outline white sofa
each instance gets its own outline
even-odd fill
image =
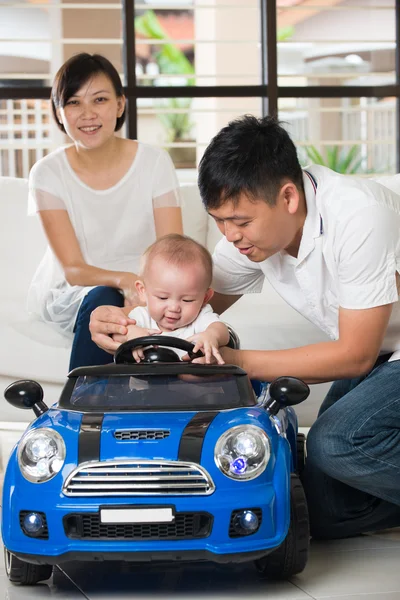
[[[48,404],[55,402],[66,379],[71,341],[43,323],[31,319],[25,309],[25,301],[28,287],[33,274],[44,252],[46,244],[38,218],[26,216],[27,194],[27,180],[0,177],[0,219],[1,225],[0,248],[0,340],[0,446],[3,431],[13,427],[13,423],[29,421],[33,416],[33,412],[14,409],[3,398],[3,391],[8,384],[17,379],[30,378],[37,380],[44,386],[45,400]],[[284,303],[269,286],[265,285],[262,293],[246,295],[225,313],[224,318],[239,332],[242,348],[267,349],[293,347],[326,339],[323,334]],[[197,187],[185,184],[182,188],[184,199],[183,215],[185,232],[204,244],[212,251],[220,235],[216,227],[202,207]],[[300,424],[306,426],[312,423],[328,385],[313,386],[310,399],[298,408]]]

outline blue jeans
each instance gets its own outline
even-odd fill
[[[327,539],[342,538],[386,528],[400,526],[400,361],[387,362],[389,355],[379,358],[371,372],[366,376],[354,379],[337,381],[333,384],[322,405],[317,420],[311,428],[307,440],[307,459],[303,481],[309,506],[311,533],[314,538]]]
[[[75,332],[71,353],[69,369],[71,370],[76,367],[108,364],[112,362],[112,355],[100,349],[91,339],[89,328],[89,324],[91,312],[100,305],[111,305],[120,307],[124,307],[124,300],[122,294],[115,288],[104,286],[98,286],[89,292],[82,301],[75,324],[74,331]]]

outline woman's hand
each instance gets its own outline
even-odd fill
[[[92,337],[92,341],[105,351],[112,354],[119,348],[120,342],[115,341],[109,336],[116,334],[123,336],[127,335],[128,331],[127,326],[136,324],[135,319],[129,319],[121,308],[113,306],[100,306],[91,313],[89,328]]]

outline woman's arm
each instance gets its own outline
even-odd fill
[[[114,271],[103,269],[89,265],[84,260],[80,246],[68,214],[67,210],[44,210],[38,212],[46,235],[53,252],[63,268],[66,279],[70,285],[87,286],[103,285],[119,289],[123,292],[126,302],[130,304],[137,304],[135,284],[137,274],[120,271]]]
[[[156,234],[157,239],[165,235],[172,233],[183,234],[183,228],[181,207],[161,207],[153,209]]]

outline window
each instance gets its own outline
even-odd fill
[[[99,52],[107,56],[119,70],[125,84],[129,110],[124,135],[163,146],[171,153],[181,180],[195,180],[197,165],[210,138],[230,120],[242,114],[277,114],[285,123],[298,145],[302,163],[317,161],[343,171],[369,175],[400,171],[398,144],[400,83],[399,56],[400,7],[392,0],[179,0],[125,0],[123,4],[115,1],[34,0],[12,0],[0,5],[0,175],[26,177],[34,161],[68,140],[53,124],[49,111],[50,85],[56,71],[65,59],[80,51]]]

